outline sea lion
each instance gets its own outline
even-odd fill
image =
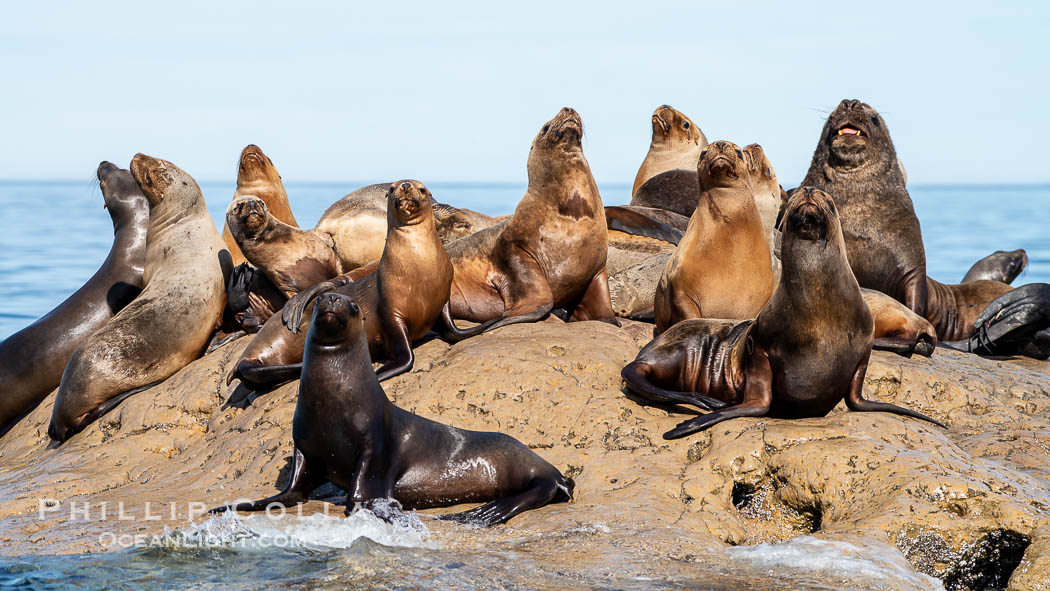
[[[978,315],[973,325],[974,331],[968,338],[943,343],[947,348],[983,355],[1023,355],[1041,360],[1050,359],[1050,285],[1043,283],[1025,285],[1004,294],[994,300]]]
[[[472,210],[457,208],[447,204],[433,202],[433,207],[437,230],[439,236],[442,242],[446,244],[485,228],[490,227],[498,223],[493,217]]]
[[[622,375],[631,392],[653,403],[684,403],[717,411],[683,422],[663,436],[668,439],[682,437],[731,418],[743,416],[793,418],[824,416],[841,400],[853,411],[886,411],[942,424],[917,412],[887,403],[864,400],[861,392],[873,340],[873,319],[849,266],[834,201],[822,190],[806,187],[797,191],[790,201],[783,220],[783,275],[778,288],[754,321],[735,322],[716,319],[690,319],[677,324],[644,347],[634,362],[624,368]]]
[[[908,357],[915,353],[928,357],[934,352],[938,339],[934,328],[929,321],[916,314],[892,297],[875,290],[861,288],[861,294],[873,317],[874,322],[873,349],[890,351]]]
[[[489,501],[474,509],[441,518],[487,526],[505,522],[521,512],[571,498],[575,483],[514,438],[500,433],[468,431],[444,425],[403,410],[390,402],[372,369],[364,311],[348,297],[328,292],[317,299],[307,337],[302,376],[291,430],[294,443],[292,475],[284,489],[276,495],[258,501],[217,508],[211,511],[261,511],[272,505],[287,506],[307,501],[312,490],[329,481],[346,491],[346,514],[358,505],[388,519],[390,515],[374,502],[381,499],[396,499],[404,508],[415,509]]]
[[[346,270],[336,252],[334,240],[329,234],[315,230],[305,230],[282,222],[270,213],[264,200],[252,195],[246,195],[233,200],[226,211],[226,228],[233,236],[241,251],[251,264],[262,271],[272,284],[289,297],[315,284],[339,275]]]
[[[137,153],[131,163],[131,172],[149,203],[149,226],[143,279],[145,286],[141,294],[87,340],[72,356],[62,376],[48,431],[53,442],[63,442],[131,395],[170,376],[201,355],[217,325],[225,305],[225,277],[230,271],[230,256],[208,212],[200,189],[192,177],[170,162]]]
[[[533,141],[528,160],[528,188],[511,218],[446,245],[455,270],[445,325],[451,327],[451,317],[482,323],[466,331],[450,333],[461,338],[514,323],[538,321],[556,308],[563,308],[573,320],[604,320],[616,323],[611,305],[605,268],[608,252],[608,233],[603,204],[581,145],[582,121],[574,109],[565,108],[544,125]]]
[[[995,299],[1011,291],[1012,287],[1002,282],[986,280],[976,280],[954,285],[942,283],[927,277],[927,303],[926,316],[934,327],[940,341],[955,341],[968,338],[973,334],[976,319]]]
[[[652,128],[651,145],[636,175],[632,189],[631,205],[645,206],[668,209],[689,217],[696,204],[694,195],[696,166],[700,153],[709,144],[703,133],[686,115],[667,105],[662,105],[655,110],[651,118]],[[643,191],[643,187],[651,180],[665,173],[672,173],[664,181],[686,178],[685,187],[680,187],[678,182],[655,182]],[[668,189],[681,188],[685,191],[667,191]],[[690,176],[694,177],[692,182],[687,181]]]
[[[750,184],[754,198],[755,204],[760,216],[763,228],[766,232],[768,244],[771,252],[775,247],[775,236],[774,229],[782,204],[782,188],[779,184],[775,172],[762,147],[758,144],[751,144],[742,149]]]
[[[238,363],[227,379],[227,384],[237,377],[251,386],[264,386],[298,377],[301,371],[309,306],[318,294],[333,290],[349,297],[362,308],[372,359],[387,361],[377,372],[380,382],[410,370],[414,361],[411,344],[425,336],[439,317],[448,299],[453,276],[453,267],[437,235],[429,190],[419,181],[405,180],[389,184],[387,195],[388,231],[382,256],[375,266],[366,266],[304,290],[288,301],[281,314],[271,317],[244,351]]]
[[[878,290],[897,299],[921,316],[926,317],[928,290],[926,279],[926,261],[919,221],[915,213],[886,123],[875,109],[857,100],[843,100],[827,119],[803,185],[818,188],[830,194],[838,207],[849,261],[857,280],[862,287]]]
[[[298,226],[290,207],[288,197],[281,178],[272,161],[258,146],[251,144],[242,149],[238,167],[237,187],[233,196],[234,201],[245,195],[253,195],[263,200],[269,212],[280,222],[294,227]],[[235,266],[247,261],[228,227],[224,226],[222,236]]]
[[[962,279],[962,283],[979,280],[989,280],[1009,284],[1025,269],[1028,263],[1028,258],[1025,249],[1018,249],[1013,251],[997,251],[977,261],[968,271]]]
[[[315,230],[330,235],[337,255],[345,270],[352,270],[380,258],[384,249],[384,244],[387,234],[387,194],[390,183],[378,183],[356,189],[327,208],[315,226]]]
[[[769,233],[764,228],[753,198],[743,153],[734,143],[726,141],[716,141],[704,150],[698,163],[699,200],[686,232],[667,264],[658,284],[654,301],[654,310],[657,335],[677,322],[689,318],[741,319],[754,317],[766,303],[774,289],[771,254],[767,241]]]
[[[114,240],[110,252],[98,271],[79,289],[51,311],[30,325],[7,338],[0,345],[0,436],[7,432],[19,419],[38,405],[59,383],[68,360],[82,343],[139,294],[143,285],[143,268],[146,258],[146,238],[149,216],[149,208],[145,197],[129,172],[109,162],[101,162],[97,171],[105,206],[113,222]]]

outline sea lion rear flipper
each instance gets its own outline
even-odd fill
[[[886,412],[911,417],[930,422],[946,429],[946,425],[921,413],[889,403],[866,400],[862,397],[863,382],[869,358],[865,358],[858,366],[851,381],[849,391],[845,398],[846,406],[853,412]]]
[[[240,503],[234,506],[226,505],[210,509],[208,513],[220,513],[231,510],[236,511],[256,511],[265,510],[271,505],[287,506],[306,502],[309,498],[309,494],[322,483],[320,476],[310,469],[303,454],[298,448],[294,448],[293,455],[293,464],[289,480],[284,489],[279,493],[261,500],[245,503]]]
[[[227,378],[227,386],[234,380],[238,378],[243,382],[257,386],[271,386],[297,379],[301,376],[302,368],[302,363],[270,366],[252,362],[242,361]]]
[[[318,295],[335,289],[352,282],[344,276],[340,276],[327,281],[323,281],[297,293],[289,299],[282,309],[282,321],[285,326],[294,333],[298,333],[301,327],[303,314],[306,308]]]
[[[448,520],[487,527],[506,522],[519,513],[546,505],[554,500],[558,492],[565,490],[565,486],[554,477],[546,476],[533,479],[528,489],[521,493],[514,496],[498,499],[467,511],[438,516],[439,519]]]
[[[441,317],[434,327],[444,341],[454,343],[482,333],[494,324],[500,319],[493,319],[469,329],[459,329],[451,316],[450,305],[447,301],[443,307]]]
[[[571,312],[571,320],[576,321],[598,320],[612,324],[619,327],[619,322],[612,307],[607,275],[604,267],[592,280],[580,301]]]
[[[928,357],[932,355],[934,348],[933,344],[927,339],[923,338],[926,335],[920,335],[919,341],[914,341],[902,336],[880,337],[874,339],[872,347],[875,350],[883,350],[893,352],[905,357],[910,357],[915,353]]]
[[[668,242],[677,246],[683,235],[681,231],[667,224],[648,217],[640,213],[621,206],[605,206],[605,212],[608,229],[620,231],[629,234],[648,237]]]

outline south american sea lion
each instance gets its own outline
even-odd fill
[[[638,171],[633,185],[630,205],[666,209],[688,217],[696,207],[696,168],[699,155],[708,143],[702,131],[684,114],[666,104],[655,110],[652,116],[652,136],[650,148]]]
[[[979,280],[989,280],[1009,284],[1025,269],[1028,263],[1028,258],[1025,249],[1018,249],[1013,251],[997,251],[977,261],[968,271],[962,279],[962,283]]]
[[[270,158],[256,145],[250,144],[243,149],[239,160],[237,180],[233,201],[245,195],[253,195],[263,200],[269,212],[279,221],[294,227],[298,226],[291,209],[287,194],[280,175]],[[246,260],[228,227],[224,226],[222,237],[232,258],[233,265],[243,264]]]

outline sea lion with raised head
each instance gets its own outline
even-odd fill
[[[146,258],[146,239],[149,217],[149,205],[130,172],[108,162],[101,162],[97,171],[105,206],[112,220],[114,231],[114,240],[109,254],[97,272],[79,289],[51,311],[27,327],[0,342],[0,437],[58,386],[67,362],[80,345],[139,294],[143,285],[143,268]]]
[[[989,280],[1009,284],[1025,269],[1028,263],[1028,258],[1025,249],[1018,249],[1013,251],[997,251],[979,260],[970,268],[961,281],[963,283],[980,280]]]
[[[684,114],[666,104],[657,108],[651,118],[652,127],[651,146],[636,175],[632,189],[631,205],[667,209],[688,217],[696,206],[696,167],[699,156],[708,143],[702,131]]]
[[[841,224],[850,265],[860,285],[892,296],[921,316],[926,317],[928,290],[926,279],[926,261],[920,227],[886,123],[875,109],[857,100],[843,100],[827,119],[802,186],[818,188],[832,196],[840,213]]]
[[[201,355],[218,323],[225,305],[225,278],[231,270],[229,253],[207,210],[201,190],[191,176],[169,162],[137,153],[131,163],[131,172],[149,203],[149,223],[143,280],[145,284],[142,293],[88,339],[72,356],[62,376],[48,431],[53,442],[63,442],[131,395],[170,376]]]
[[[873,319],[848,262],[834,202],[822,190],[806,187],[799,189],[788,203],[783,222],[783,272],[779,287],[755,319],[740,322],[712,319],[697,319],[680,322],[645,346],[634,361],[621,373],[631,392],[652,403],[684,403],[715,411],[684,422],[663,435],[668,439],[686,436],[731,418],[747,416],[793,418],[824,416],[843,399],[852,411],[885,411],[942,424],[913,410],[863,399],[862,388],[873,340]]]
[[[258,501],[217,508],[211,511],[261,511],[272,505],[287,506],[308,501],[311,491],[328,481],[346,491],[346,514],[358,505],[388,519],[392,516],[378,500],[394,499],[408,510],[484,501],[485,505],[441,518],[486,526],[505,522],[521,512],[572,498],[574,483],[530,449],[506,434],[460,430],[416,415],[391,404],[375,375],[370,358],[365,313],[351,298],[328,292],[316,300],[306,341],[302,375],[292,425],[293,465],[288,483],[280,493]]]
[[[239,378],[248,385],[260,387],[296,378],[300,374],[310,305],[318,294],[334,290],[349,297],[361,307],[372,358],[387,361],[377,372],[380,382],[410,370],[414,361],[411,344],[425,336],[435,323],[449,299],[449,289],[453,279],[453,267],[437,235],[429,190],[419,181],[405,180],[388,185],[387,200],[388,230],[383,253],[376,265],[363,267],[300,292],[286,304],[281,314],[270,318],[248,346],[226,382]]]
[[[233,201],[249,194],[262,199],[271,215],[281,222],[294,227],[299,227],[291,210],[287,194],[281,177],[271,159],[256,145],[250,144],[243,149],[239,160],[237,180]],[[239,265],[246,260],[228,227],[224,225],[222,237],[231,255],[234,265]]]
[[[528,160],[528,189],[510,219],[451,243],[446,247],[455,270],[446,320],[450,336],[461,338],[514,323],[539,321],[556,308],[564,309],[573,320],[603,320],[616,323],[611,304],[605,267],[608,254],[608,232],[601,198],[582,149],[582,121],[574,109],[564,108],[542,128],[533,141]],[[451,325],[451,318],[463,319],[482,324],[460,332]]]
[[[226,214],[226,226],[248,261],[265,275],[275,287],[289,297],[315,284],[336,276],[346,271],[336,253],[334,241],[330,235],[316,230],[305,230],[282,222],[270,213],[264,200],[252,195],[245,195],[234,200],[228,207]]]
[[[657,287],[654,302],[654,311],[657,334],[682,320],[692,318],[746,319],[754,317],[766,303],[774,289],[771,253],[767,242],[769,233],[764,228],[753,197],[743,153],[733,142],[718,141],[709,145],[703,152],[698,163],[699,197],[687,230],[674,253],[668,261]]]

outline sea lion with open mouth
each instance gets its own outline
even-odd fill
[[[861,392],[873,341],[874,322],[848,263],[835,205],[824,191],[807,187],[797,190],[786,208],[783,223],[783,274],[778,288],[754,321],[693,319],[678,323],[643,348],[634,362],[624,368],[622,375],[630,391],[651,403],[691,404],[714,412],[683,422],[663,436],[668,439],[683,437],[737,416],[793,418],[825,416],[842,399],[852,411],[885,411],[942,424],[913,410],[863,399]]]
[[[292,425],[293,465],[288,483],[280,493],[258,501],[213,509],[212,512],[266,510],[270,505],[285,506],[306,502],[312,490],[329,481],[346,491],[346,514],[358,505],[388,520],[391,516],[377,500],[394,499],[408,510],[485,501],[478,508],[440,518],[486,526],[502,523],[524,511],[572,498],[575,483],[519,441],[501,433],[468,431],[444,425],[403,410],[390,402],[372,369],[364,310],[349,298],[334,292],[317,297],[307,337],[302,376]]]

